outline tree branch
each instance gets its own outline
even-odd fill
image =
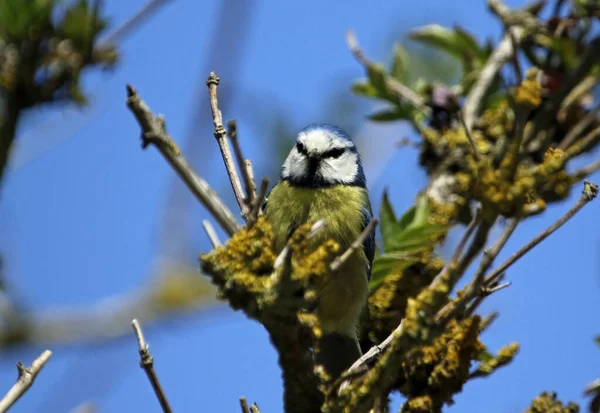
[[[209,211],[226,232],[231,235],[241,228],[231,212],[208,183],[197,175],[188,164],[172,139],[167,133],[164,119],[153,114],[148,106],[139,96],[136,91],[131,85],[127,85],[127,104],[137,120],[142,130],[142,137],[143,147],[154,144],[196,197]]]
[[[391,76],[385,76],[385,82],[389,92],[400,100],[404,100],[414,107],[422,111],[428,115],[431,113],[431,108],[426,103],[424,99],[410,88]],[[365,68],[368,71],[374,69],[374,64],[368,60],[360,47],[356,38],[352,31],[347,31],[346,36],[346,41],[349,48],[355,57]]]
[[[233,191],[241,211],[242,215],[245,219],[250,211],[250,207],[246,202],[240,179],[233,159],[227,138],[227,133],[224,127],[221,112],[218,107],[217,88],[220,80],[213,71],[211,72],[206,82],[209,92],[209,96],[213,119],[214,127],[214,135],[218,143]]]
[[[145,341],[141,327],[138,321],[135,318],[132,322],[132,326],[139,346],[140,362],[140,366],[146,373],[164,413],[172,413],[171,408],[158,379],[153,367],[154,360],[149,351],[149,346]]]
[[[244,182],[246,194],[246,198],[245,202],[251,206],[255,201],[256,195],[256,184],[254,180],[254,175],[251,161],[244,158],[238,138],[237,129],[237,123],[233,120],[227,121],[227,134],[232,143],[238,166],[240,168]]]
[[[358,248],[362,247],[363,244],[368,235],[374,230],[378,223],[378,218],[372,218],[371,220],[357,238],[343,254],[335,258],[335,260],[331,263],[330,267],[331,271],[337,271],[350,257]]]
[[[515,52],[515,47],[519,45],[525,36],[525,30],[520,27],[508,27],[503,38],[489,58],[487,62],[481,71],[477,80],[467,95],[463,110],[464,116],[465,128],[471,130],[475,124],[475,120],[482,105],[487,91],[498,73],[504,64],[510,60]],[[488,4],[492,7],[508,9],[497,0],[488,0]]]
[[[32,385],[38,374],[50,358],[52,354],[51,350],[46,350],[35,360],[34,360],[30,367],[26,368],[24,366],[21,362],[17,362],[18,376],[17,381],[0,402],[0,413],[6,412]]]
[[[484,285],[488,285],[498,279],[500,275],[504,273],[512,265],[528,252],[567,222],[575,215],[586,205],[596,197],[598,193],[598,185],[587,181],[585,181],[581,197],[577,203],[553,224],[516,252],[489,275],[485,279]]]
[[[205,231],[214,248],[221,246],[222,244],[214,228],[211,223],[207,220],[203,220],[202,224]]]

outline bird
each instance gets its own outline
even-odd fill
[[[329,239],[335,240],[343,251],[350,247],[372,219],[373,215],[364,171],[361,158],[353,141],[345,131],[334,125],[318,123],[306,126],[298,134],[294,144],[282,166],[278,183],[272,188],[266,199],[263,210],[273,229],[275,251],[281,251],[297,227],[305,223],[315,223],[322,219],[326,226],[311,239],[312,245],[316,246]],[[322,331],[315,356],[316,364],[321,365],[332,378],[337,378],[362,355],[358,339],[359,318],[366,305],[369,293],[369,283],[375,251],[375,234],[371,232],[357,251],[336,271],[332,272],[324,281],[318,293],[318,299],[315,310]]]

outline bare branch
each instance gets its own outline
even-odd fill
[[[256,221],[261,211],[261,208],[266,195],[269,183],[269,178],[263,178],[258,196],[255,198],[252,204],[252,208],[247,218],[248,227],[252,227]]]
[[[32,385],[38,374],[50,358],[52,354],[51,350],[46,350],[35,360],[34,360],[30,367],[26,368],[21,362],[17,362],[18,376],[17,381],[4,397],[0,401],[0,413],[6,412]]]
[[[260,410],[257,404],[255,403],[253,403],[250,407],[250,409],[251,413],[260,413]]]
[[[577,123],[572,127],[560,143],[558,147],[560,149],[565,150],[577,139],[578,139],[583,132],[596,121],[598,120],[598,114],[600,111],[600,103],[592,109]]]
[[[516,252],[489,275],[486,277],[484,285],[488,285],[493,282],[511,266],[523,256],[541,242],[567,222],[575,215],[586,205],[596,197],[598,193],[598,186],[592,182],[585,181],[581,197],[577,203],[553,224]]]
[[[254,180],[254,175],[251,161],[244,158],[238,138],[237,129],[237,123],[233,120],[227,121],[227,134],[232,143],[238,166],[241,171],[244,182],[246,194],[246,203],[253,206],[256,196],[256,184]]]
[[[154,360],[149,351],[149,347],[144,338],[141,327],[138,321],[135,318],[132,322],[132,326],[138,342],[140,358],[140,366],[146,373],[164,413],[172,413],[171,408],[158,379],[153,367]]]
[[[473,150],[473,156],[476,161],[480,161],[481,157],[478,149],[474,140],[470,129],[467,125],[464,118],[463,112],[459,113],[459,119],[462,125],[465,130],[466,135]]]
[[[202,224],[205,231],[214,248],[221,246],[222,244],[214,228],[211,223],[207,220],[203,220]]]
[[[572,174],[574,180],[578,181],[587,177],[593,173],[600,169],[600,160],[598,160],[576,171]]]
[[[214,127],[214,135],[218,143],[233,191],[243,216],[246,217],[250,210],[248,204],[245,202],[245,198],[240,180],[231,152],[227,138],[227,133],[223,125],[222,115],[220,109],[218,108],[217,87],[220,81],[214,72],[211,72],[206,82],[209,92],[209,96],[213,119]]]
[[[153,114],[148,106],[139,96],[136,91],[131,85],[127,85],[127,104],[137,120],[142,130],[142,137],[143,147],[154,144],[196,197],[209,211],[230,236],[241,228],[231,212],[208,183],[197,175],[185,160],[177,146],[167,132],[164,119]]]
[[[242,396],[239,400],[240,401],[240,405],[242,412],[243,413],[250,413],[246,398]]]
[[[404,100],[414,107],[422,111],[428,115],[431,113],[431,108],[429,108],[423,98],[411,89],[396,79],[390,76],[385,76],[386,85],[390,93],[396,96],[401,100]],[[374,64],[368,60],[360,47],[356,38],[352,31],[347,31],[346,36],[346,41],[349,48],[357,60],[364,66],[367,71],[373,69]]]
[[[510,220],[508,224],[500,236],[491,249],[485,250],[479,266],[470,283],[465,288],[465,295],[473,295],[477,290],[481,288],[484,280],[484,275],[493,263],[494,260],[502,249],[520,222],[515,218]]]
[[[170,0],[151,0],[146,4],[132,17],[100,41],[103,43],[115,43],[120,41],[138,27],[162,6]]]
[[[475,120],[481,107],[488,89],[496,76],[502,67],[515,53],[515,47],[519,45],[525,36],[525,30],[520,27],[508,27],[503,38],[489,58],[487,62],[481,71],[477,80],[471,89],[468,95],[463,109],[464,115],[465,128],[471,130],[475,123]],[[489,0],[490,7],[505,7],[498,2]]]
[[[354,252],[362,246],[365,240],[369,235],[375,228],[378,223],[378,218],[372,218],[371,220],[357,238],[343,254],[335,258],[335,260],[331,263],[330,267],[331,271],[337,271],[350,257]]]
[[[506,288],[513,284],[510,282],[505,282],[505,283],[492,287],[483,288],[482,291],[483,295],[486,296],[490,295],[505,288]]]

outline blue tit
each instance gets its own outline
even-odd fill
[[[373,217],[361,159],[354,144],[348,135],[338,127],[325,124],[314,124],[306,127],[298,135],[296,141],[282,167],[279,181],[269,193],[265,209],[266,216],[273,228],[276,250],[281,251],[292,233],[298,226],[307,222],[314,223],[320,219],[326,220],[326,227],[310,240],[316,247],[328,239],[336,240],[343,252],[352,244]],[[374,233],[372,232],[359,250],[325,281],[319,295],[316,311],[323,334],[320,340],[316,361],[333,377],[337,377],[361,356],[357,335],[359,318],[368,298],[371,270],[375,249]]]

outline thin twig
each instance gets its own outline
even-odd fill
[[[473,150],[473,156],[475,160],[475,161],[479,162],[481,158],[479,151],[474,140],[470,129],[467,125],[465,121],[464,116],[462,112],[460,112],[459,115],[459,119],[462,125],[465,130],[465,133]]]
[[[168,0],[151,0],[146,4],[133,16],[124,23],[101,40],[102,43],[115,43],[120,41],[135,29],[138,27],[163,5],[167,3]]]
[[[216,248],[222,245],[222,244],[214,228],[211,223],[207,220],[203,220],[202,224],[205,231],[214,248]]]
[[[492,294],[505,288],[509,287],[512,283],[510,281],[496,286],[495,287],[483,288],[482,294],[485,296],[491,295]]]
[[[593,108],[577,123],[571,128],[560,143],[558,147],[560,149],[565,150],[590,126],[593,122],[598,120],[598,114],[600,111],[600,103]]]
[[[431,113],[431,109],[426,103],[424,99],[410,88],[391,76],[385,76],[385,83],[390,93],[395,95],[399,98],[404,100],[411,105],[428,115]],[[360,47],[356,38],[353,32],[350,29],[346,34],[346,41],[349,48],[355,57],[368,71],[374,69],[374,64],[368,60]]]
[[[255,403],[253,403],[250,407],[250,409],[251,413],[260,413],[260,410],[257,404]]]
[[[32,385],[37,375],[47,362],[53,353],[49,350],[45,350],[38,358],[34,360],[32,364],[27,368],[20,362],[17,363],[18,377],[16,382],[13,386],[0,401],[0,413],[6,412]]]
[[[356,239],[345,252],[341,255],[335,258],[335,260],[331,263],[330,267],[331,271],[337,271],[350,257],[354,252],[362,246],[365,240],[375,228],[378,223],[378,218],[372,218],[371,220],[363,230]]]
[[[457,313],[459,308],[466,307],[464,311],[463,318],[467,318],[472,316],[483,301],[486,297],[490,295],[485,292],[498,286],[500,281],[503,281],[504,275],[499,278],[497,283],[493,283],[486,287],[480,288],[480,292],[472,302],[466,306],[464,302],[461,302],[460,305],[454,313],[455,314]]]
[[[598,193],[598,185],[587,181],[585,181],[581,197],[577,203],[553,224],[516,252],[489,275],[485,279],[484,285],[488,285],[492,283],[512,265],[528,252],[567,222],[588,203],[594,199]]]
[[[573,178],[575,181],[579,181],[587,177],[593,173],[600,169],[600,160],[598,160],[576,171],[572,174]]]
[[[132,322],[132,326],[138,342],[140,358],[140,366],[146,373],[164,413],[172,413],[171,408],[158,379],[153,366],[154,361],[149,351],[149,347],[144,338],[142,329],[136,318]]]
[[[142,130],[142,136],[143,148],[153,143],[196,197],[209,211],[226,232],[231,235],[241,228],[234,217],[232,213],[206,181],[199,177],[188,164],[177,146],[167,132],[164,119],[153,114],[148,106],[139,96],[136,91],[131,85],[127,85],[127,104],[137,120]]]
[[[433,281],[431,285],[432,288],[436,288],[441,282],[447,282],[450,284],[454,284],[457,280],[457,276],[449,277],[453,279],[449,281],[447,279],[449,275],[460,274],[461,268],[465,266],[459,263],[462,253],[472,234],[482,220],[482,213],[481,206],[478,205],[473,216],[471,221],[462,236],[450,260],[443,268]],[[472,244],[469,250],[474,246]]]
[[[240,180],[231,152],[227,138],[227,133],[223,125],[222,115],[220,109],[218,108],[217,87],[220,81],[214,72],[211,71],[206,82],[209,92],[209,96],[213,119],[214,129],[214,135],[218,143],[234,194],[241,210],[242,216],[246,217],[250,210],[249,205],[245,202],[245,198]]]
[[[485,250],[479,266],[470,283],[465,288],[465,294],[472,294],[482,286],[485,274],[493,263],[494,260],[500,252],[520,222],[517,218],[513,218],[508,223],[506,227],[500,236],[494,244],[489,250]]]
[[[507,30],[506,33],[509,37],[514,51],[511,56],[512,61],[515,71],[517,85],[520,85],[523,81],[523,73],[519,62],[518,55],[518,43],[515,38],[514,34],[511,30]]]
[[[242,412],[243,413],[250,413],[249,407],[248,406],[247,401],[245,397],[241,396],[239,400],[240,401],[240,405]]]
[[[264,200],[266,196],[269,183],[269,179],[265,177],[262,181],[258,196],[254,199],[251,210],[247,217],[247,223],[249,228],[253,226],[261,212],[261,208]]]
[[[490,56],[487,62],[481,71],[477,80],[469,92],[463,109],[466,128],[470,130],[473,126],[479,110],[483,103],[487,91],[498,73],[502,67],[516,52],[515,47],[520,44],[525,35],[525,30],[520,27],[508,27],[507,32],[497,47]]]
[[[237,127],[235,120],[231,120],[227,122],[227,134],[232,143],[238,166],[241,171],[244,182],[246,194],[246,203],[249,205],[253,205],[256,197],[256,185],[254,178],[251,161],[244,158],[238,138]]]

